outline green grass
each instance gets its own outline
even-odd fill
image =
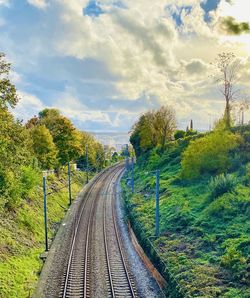
[[[29,194],[29,197],[22,201],[21,206],[11,211],[0,210],[0,298],[21,297],[30,297],[35,287],[42,265],[39,255],[44,251],[44,233],[43,210],[43,197],[41,184]],[[68,191],[66,188],[49,196],[47,200],[49,229],[49,237],[51,240],[59,226],[60,222],[65,215],[65,211],[62,207],[67,208],[68,202]],[[48,191],[57,189],[65,185],[66,179],[65,173],[59,179],[51,175],[47,179],[49,189]],[[82,172],[72,186],[72,192],[74,196],[80,191],[84,184],[85,180],[85,176]]]
[[[124,180],[123,188],[126,192],[128,202],[132,207],[131,212],[142,225],[148,237],[154,235],[154,223],[155,201],[154,194],[155,178],[151,171],[157,168],[161,169],[161,180],[160,184],[161,192],[160,205],[161,219],[160,223],[161,235],[154,243],[161,256],[168,264],[182,288],[192,297],[250,297],[249,271],[250,267],[250,260],[249,255],[250,251],[250,180],[243,165],[231,173],[237,180],[237,184],[231,192],[223,193],[212,199],[210,185],[211,175],[205,175],[196,180],[186,181],[181,178],[180,155],[182,150],[178,146],[174,145],[160,156],[156,149],[144,159],[138,161],[135,174],[135,187],[136,193],[133,197]]]

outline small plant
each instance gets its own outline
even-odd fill
[[[247,178],[250,178],[250,164],[249,162],[246,166],[246,174]]]
[[[212,177],[209,185],[210,193],[212,199],[216,199],[217,198],[225,193],[232,192],[234,191],[237,183],[237,179],[232,175],[228,174],[220,174],[213,178]]]

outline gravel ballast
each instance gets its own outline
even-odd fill
[[[72,204],[63,221],[52,245],[49,252],[41,274],[39,280],[37,288],[33,296],[35,298],[50,297],[48,298],[60,297],[64,271],[68,258],[68,254],[76,219],[83,202],[86,198],[86,193],[91,187],[102,173],[100,173],[87,185]],[[115,198],[116,208],[116,218],[120,236],[121,236],[128,267],[133,276],[133,279],[136,286],[136,291],[139,297],[151,298],[156,297],[163,297],[160,289],[157,283],[148,270],[137,253],[133,245],[125,218],[122,205],[122,199],[120,195],[120,179],[118,179],[114,189],[117,194]],[[95,282],[96,288],[91,291],[93,297],[103,298],[108,296],[107,290],[105,286],[107,275],[105,267],[103,245],[103,239],[100,230],[100,222],[103,216],[102,211],[103,207],[103,203],[102,199],[98,198],[98,202],[93,216],[92,239],[94,240],[92,245],[91,274],[90,278]],[[103,173],[107,172],[108,170],[103,171]]]

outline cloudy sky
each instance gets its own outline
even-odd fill
[[[210,121],[220,117],[223,112],[224,102],[211,76],[214,70],[210,63],[214,61],[218,53],[231,51],[235,53],[241,64],[239,86],[246,93],[250,91],[250,39],[249,28],[250,16],[249,12],[250,4],[247,0],[101,0],[0,0],[0,51],[6,53],[8,59],[13,65],[14,70],[11,76],[18,89],[21,100],[14,112],[18,118],[26,120],[36,114],[45,107],[56,107],[61,109],[63,114],[71,118],[78,128],[90,131],[128,131],[134,122],[143,111],[160,107],[165,104],[175,106],[179,128],[185,128],[189,120],[193,118],[195,128],[207,129]],[[248,114],[245,119],[250,120]]]

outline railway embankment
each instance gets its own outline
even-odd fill
[[[218,130],[205,134],[197,134],[192,137],[185,137],[168,143],[164,149],[158,147],[144,152],[140,150],[134,173],[130,171],[124,178],[122,182],[127,215],[140,243],[154,264],[167,281],[166,293],[168,297],[232,297],[245,298],[250,296],[249,269],[249,250],[250,246],[249,235],[250,220],[249,216],[250,200],[250,189],[249,136],[250,126],[232,128],[232,132]],[[156,231],[156,169],[159,173],[159,186],[160,232],[158,238]],[[229,150],[229,142],[235,139],[240,140],[234,148]],[[132,191],[131,182],[134,176],[134,194]]]
[[[0,254],[0,298],[13,297],[30,297],[32,294],[37,284],[37,281],[43,265],[40,255],[44,250],[44,228],[43,205],[43,197],[42,182],[29,195],[29,199],[25,200],[20,207],[16,208],[14,212],[7,212],[1,211],[0,220],[0,233],[1,237]],[[67,187],[63,188],[67,183],[67,175],[62,173],[60,178],[50,174],[47,178],[47,183],[50,190],[62,189],[58,192],[55,192],[47,198],[48,218],[49,241],[50,245],[58,229],[68,207],[69,200]],[[72,192],[73,198],[83,188],[86,178],[83,173],[77,173],[77,176],[74,180],[75,184],[72,184]]]

